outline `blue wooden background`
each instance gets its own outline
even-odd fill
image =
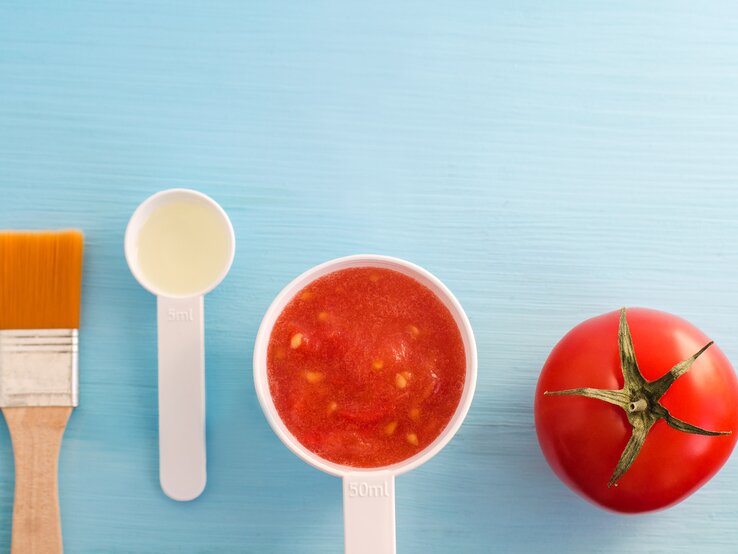
[[[303,464],[278,442],[261,415],[251,380],[252,343],[261,316],[278,290],[300,271],[333,257],[366,251],[399,256],[423,265],[443,279],[464,304],[477,333],[480,364],[478,395],[460,434],[438,457],[396,483],[399,553],[572,552],[721,552],[734,550],[738,539],[738,461],[734,458],[703,490],[672,510],[636,518],[603,513],[576,497],[553,476],[538,450],[531,413],[536,376],[550,349],[563,332],[584,318],[625,305],[644,305],[676,312],[701,327],[738,362],[738,9],[734,1],[574,1],[377,2],[7,1],[0,3],[0,228],[82,227],[87,235],[81,362],[81,405],[72,416],[61,455],[60,487],[65,543],[69,553],[339,553],[343,545],[340,482]],[[166,499],[157,485],[155,300],[135,283],[123,261],[123,227],[136,205],[155,190],[176,186],[195,187],[215,197],[231,214],[239,243],[232,273],[206,301],[209,485],[200,500],[182,505]],[[11,449],[4,423],[0,425],[0,551],[8,551],[13,479]]]

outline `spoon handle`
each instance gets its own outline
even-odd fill
[[[157,300],[158,328],[158,369],[160,480],[161,486],[166,495],[175,500],[182,501],[192,500],[201,494],[206,483],[205,402],[203,296],[176,299],[159,296]]]
[[[345,554],[396,554],[395,529],[395,498],[393,474],[385,471],[374,471],[370,472],[354,472],[343,477],[345,549]]]

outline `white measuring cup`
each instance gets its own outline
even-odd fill
[[[376,255],[354,255],[333,260],[314,267],[293,280],[276,297],[265,314],[256,337],[253,363],[255,387],[258,398],[270,426],[285,445],[304,461],[322,471],[343,478],[345,554],[392,554],[396,553],[394,482],[396,476],[416,468],[434,456],[450,441],[461,425],[470,407],[476,384],[477,368],[477,352],[472,328],[460,303],[441,281],[423,268],[401,259]],[[449,310],[460,331],[466,355],[466,372],[464,389],[454,415],[442,433],[426,448],[409,459],[385,467],[365,469],[342,465],[323,459],[302,445],[288,429],[278,414],[269,389],[267,369],[267,351],[272,330],[279,315],[299,291],[313,281],[329,273],[352,267],[376,267],[394,270],[411,277],[431,290]]]
[[[125,235],[125,256],[131,272],[142,286],[157,297],[158,352],[159,454],[159,470],[161,487],[168,497],[181,501],[192,500],[201,494],[206,484],[204,337],[203,296],[217,286],[229,271],[235,252],[235,239],[232,225],[225,211],[211,198],[197,191],[188,189],[169,189],[154,194],[137,207],[128,224]]]

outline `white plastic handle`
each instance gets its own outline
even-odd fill
[[[157,300],[158,344],[159,451],[160,457],[160,483],[165,494],[175,500],[182,501],[192,500],[201,494],[206,484],[204,343],[203,296],[179,299],[158,296]]]
[[[377,471],[368,473],[352,473],[343,477],[345,550],[345,554],[396,554],[395,525],[395,509],[394,476],[388,472]]]

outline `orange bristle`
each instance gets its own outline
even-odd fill
[[[70,230],[57,232],[26,232],[6,231],[0,232],[0,329],[34,329],[79,328],[83,245],[83,234],[79,231]]]

